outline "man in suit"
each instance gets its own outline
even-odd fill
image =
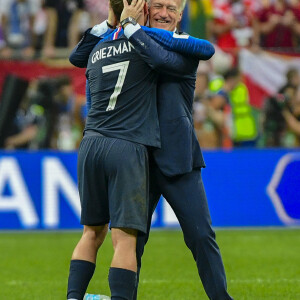
[[[161,75],[158,82],[158,110],[162,147],[150,153],[150,206],[149,211],[154,211],[161,194],[162,194],[172,208],[176,215],[183,231],[185,243],[191,251],[197,265],[199,275],[202,281],[205,291],[210,299],[219,300],[232,299],[227,292],[225,273],[219,249],[215,239],[215,234],[211,226],[211,220],[201,176],[201,168],[205,166],[200,147],[193,128],[192,111],[196,74],[194,73],[187,76],[183,80],[170,75]],[[181,18],[186,0],[150,0],[149,17],[150,27],[154,27],[174,31]],[[139,267],[142,261],[140,261],[148,236],[142,236],[138,239],[137,254]],[[149,219],[148,228],[150,229],[151,223]],[[196,63],[191,60],[191,64]]]
[[[178,78],[172,75],[160,75],[157,88],[158,106],[158,113],[160,125],[161,147],[150,152],[150,201],[149,211],[153,212],[159,200],[161,194],[165,197],[177,216],[184,235],[184,240],[191,251],[196,262],[199,274],[208,297],[214,300],[223,300],[232,299],[227,292],[226,277],[219,249],[215,239],[215,234],[211,226],[211,220],[201,176],[201,169],[205,166],[201,151],[193,127],[192,108],[198,60],[189,59],[186,67],[193,71]],[[171,31],[175,31],[178,23],[181,19],[186,0],[150,0],[149,18],[150,26]],[[89,45],[84,42],[75,49],[71,55],[70,60],[76,66],[84,67],[86,63],[83,58],[90,54],[85,52],[96,38],[89,33],[83,38],[89,41]],[[141,259],[149,234],[151,219],[149,216],[147,235],[139,235],[137,245],[138,273],[141,266]],[[147,49],[147,41],[132,35],[130,41],[136,48],[143,52],[144,56],[151,55]],[[102,34],[106,31],[102,29]]]

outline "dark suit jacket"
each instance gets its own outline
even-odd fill
[[[192,74],[184,78],[174,77],[175,76],[161,74],[158,84],[158,113],[160,125],[161,141],[161,148],[153,151],[153,156],[156,163],[164,175],[171,176],[182,174],[189,172],[194,168],[201,167],[205,167],[203,156],[194,130],[192,115],[194,91],[196,75]],[[191,62],[197,68],[198,62]]]

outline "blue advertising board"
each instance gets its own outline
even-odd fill
[[[204,155],[207,166],[202,172],[212,219],[214,226],[230,227],[241,226],[300,226],[300,152],[296,150],[234,150],[232,151],[205,151]],[[80,203],[77,188],[77,179],[76,170],[77,152],[33,151],[0,151],[0,230],[9,229],[73,229],[82,228],[79,222],[80,210]],[[166,201],[162,198],[153,217],[152,227],[178,227],[178,221]]]

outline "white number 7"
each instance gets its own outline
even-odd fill
[[[120,70],[118,78],[113,94],[111,95],[109,103],[107,108],[106,111],[114,110],[117,100],[118,97],[121,92],[125,79],[130,61],[126,61],[118,63],[102,67],[102,72],[105,73],[111,72],[115,71]]]

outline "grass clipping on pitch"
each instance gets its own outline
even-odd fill
[[[220,247],[226,271],[229,291],[235,299],[246,299],[257,300],[264,299],[277,300],[300,299],[300,230],[226,230],[217,232],[217,241]],[[0,284],[0,299],[19,299],[26,300],[41,299],[45,300],[50,299],[58,300],[66,298],[66,291],[69,263],[72,252],[81,234],[69,232],[65,233],[12,233],[6,232],[0,234],[0,247],[1,251],[0,260],[1,279]],[[198,276],[196,266],[191,254],[185,245],[180,231],[153,231],[145,251],[141,273],[138,299],[145,300],[158,300],[207,299],[204,292]],[[109,295],[107,277],[109,266],[112,256],[112,247],[109,235],[103,246],[99,251],[96,271],[88,289],[89,293],[99,293]]]

